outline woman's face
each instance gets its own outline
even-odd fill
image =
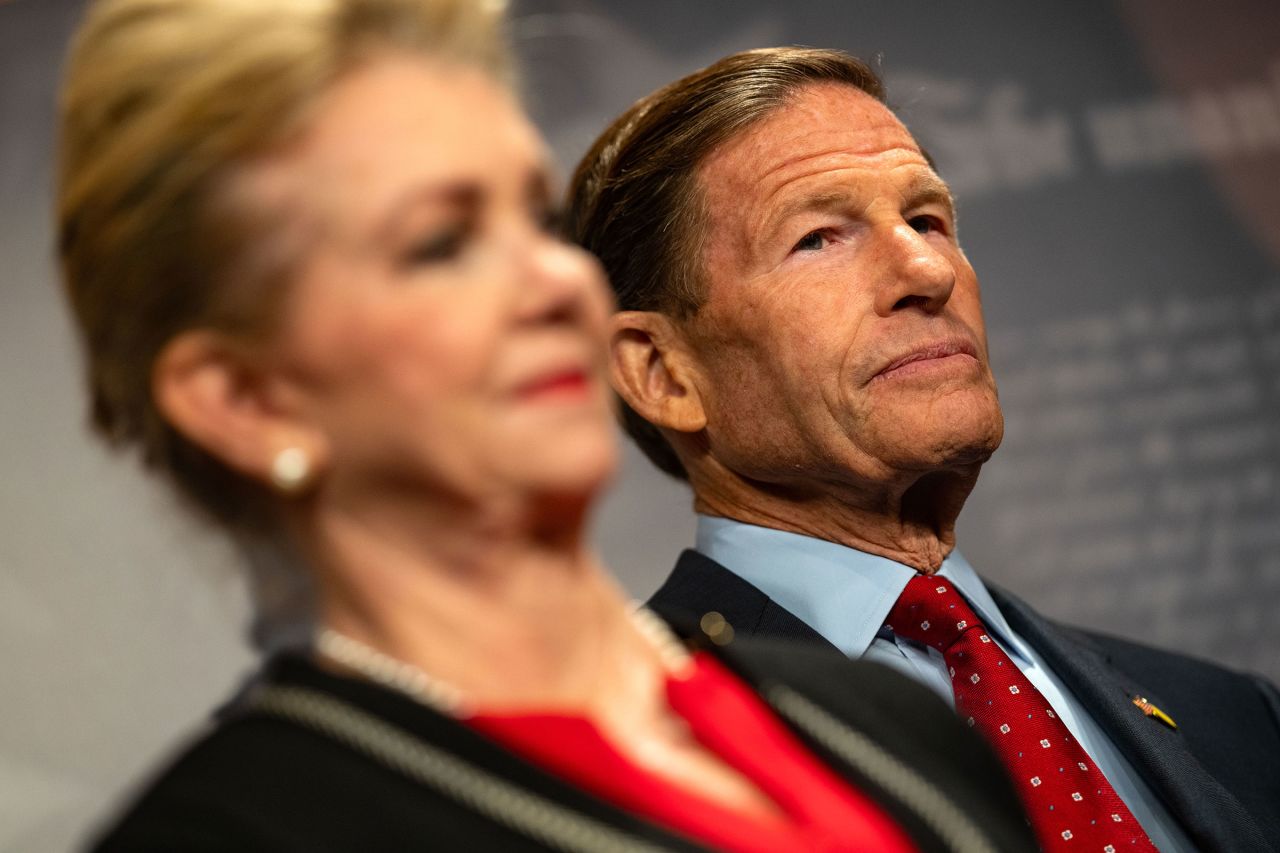
[[[603,369],[605,322],[611,306],[599,267],[584,253],[560,242],[548,232],[551,195],[542,142],[510,95],[481,73],[399,56],[374,62],[348,75],[327,94],[300,143],[251,172],[250,186],[278,210],[306,247],[267,358],[286,404],[322,443],[323,489],[344,497],[388,488],[479,501],[530,494],[574,494],[599,487],[614,470],[616,452]]]

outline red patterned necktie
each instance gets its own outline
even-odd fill
[[[1089,851],[1095,853],[1157,850],[1124,803],[1044,698],[991,637],[981,622],[948,579],[918,575],[911,579],[887,619],[894,633],[941,650],[951,678],[958,712],[987,737],[1012,777],[1044,851]]]

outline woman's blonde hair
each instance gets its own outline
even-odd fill
[[[139,445],[147,464],[169,471],[182,489],[218,519],[237,528],[264,516],[265,493],[185,440],[161,416],[152,397],[151,374],[156,356],[177,333],[200,326],[247,334],[263,331],[273,318],[286,288],[291,253],[271,238],[283,228],[237,189],[236,174],[247,162],[287,143],[302,127],[319,98],[341,76],[378,53],[405,52],[480,68],[505,80],[509,54],[502,32],[502,3],[486,0],[100,0],[92,4],[73,44],[61,94],[61,142],[58,199],[59,250],[65,282],[84,342],[94,427],[114,445]]]

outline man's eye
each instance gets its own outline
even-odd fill
[[[823,231],[817,230],[807,234],[797,242],[793,248],[793,252],[802,251],[816,251],[824,248],[828,241]]]
[[[940,231],[939,224],[935,218],[930,216],[921,215],[910,218],[907,223],[918,233],[925,234],[931,231]]]
[[[446,231],[435,234],[412,245],[403,258],[405,265],[410,266],[445,262],[458,256],[466,243],[467,233],[464,228],[453,228]]]

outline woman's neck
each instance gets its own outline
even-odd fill
[[[779,807],[755,785],[697,741],[667,701],[668,670],[658,646],[635,623],[621,591],[583,544],[582,526],[557,530],[545,522],[552,515],[542,514],[533,523],[467,524],[478,514],[462,514],[452,522],[388,527],[387,516],[328,516],[310,540],[321,577],[321,618],[325,625],[449,685],[467,709],[484,713],[556,712],[584,716],[628,759],[658,776],[746,812],[776,816]]]
[[[661,663],[629,621],[625,596],[586,547],[582,519],[562,506],[520,518],[512,514],[450,513],[423,510],[397,519],[393,513],[330,511],[317,516],[307,527],[310,556],[319,573],[320,619],[324,624],[456,687],[474,708],[556,708],[609,713],[607,706],[650,694],[661,686]],[[549,518],[568,520],[568,524],[547,523]]]

